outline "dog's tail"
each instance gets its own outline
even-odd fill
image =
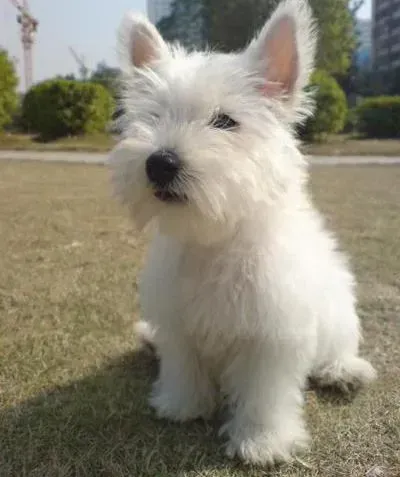
[[[157,354],[155,342],[155,335],[156,331],[148,322],[144,321],[138,321],[135,325],[134,330],[135,328],[135,333],[137,338],[139,347],[153,354]]]

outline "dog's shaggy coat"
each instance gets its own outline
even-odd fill
[[[149,401],[159,416],[179,421],[211,416],[218,403],[226,405],[230,415],[220,431],[228,437],[227,453],[252,463],[264,464],[287,460],[308,442],[302,414],[303,389],[309,376],[326,385],[350,386],[371,380],[375,373],[371,365],[358,355],[360,327],[355,307],[354,278],[332,235],[326,229],[307,192],[307,167],[292,133],[295,125],[311,114],[312,101],[304,91],[313,67],[316,35],[310,9],[303,0],[285,0],[245,51],[233,54],[202,52],[188,53],[178,46],[167,45],[154,26],[141,16],[128,15],[122,25],[120,35],[121,64],[124,72],[122,138],[110,158],[116,193],[126,203],[139,228],[152,223],[155,233],[139,288],[144,321],[137,326],[143,336],[154,341],[160,360],[160,372]]]

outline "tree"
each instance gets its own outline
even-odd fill
[[[352,24],[353,42],[353,47],[352,51],[349,55],[350,64],[347,70],[336,75],[338,80],[348,99],[349,104],[353,106],[356,104],[359,93],[359,79],[361,74],[363,77],[363,72],[358,63],[357,52],[360,46],[359,32],[357,28],[357,13],[364,3],[364,0],[348,0],[348,11],[349,9]]]
[[[74,80],[74,81],[77,80],[76,76],[72,73],[64,75],[56,75],[55,79],[56,78],[57,79]]]
[[[332,75],[337,76],[346,74],[351,64],[353,53],[356,45],[354,31],[354,27],[348,0],[311,0],[310,3],[312,7],[318,23],[319,35],[319,43],[317,53],[317,64],[318,68],[326,71]]]
[[[278,0],[175,0],[172,5],[171,14],[160,21],[157,25],[164,37],[170,41],[178,40],[187,47],[200,47],[206,44],[221,51],[232,51],[243,48],[251,38],[255,30],[259,29],[278,2]]]
[[[18,106],[18,98],[17,89],[18,81],[14,66],[12,61],[5,50],[0,49],[0,131],[6,126],[11,123]]]
[[[280,0],[174,0],[171,15],[159,22],[158,27],[169,41],[183,38],[184,44],[199,47],[206,41],[212,47],[222,51],[232,51],[240,49],[246,46],[254,34],[263,24],[277,6]],[[357,7],[359,0],[309,0],[318,24],[319,36],[319,46],[317,56],[317,67],[335,75],[343,75],[348,70],[355,45],[351,12]],[[188,24],[197,30],[196,35],[188,35],[184,31]]]
[[[188,49],[195,47],[200,48],[204,46],[206,36],[203,31],[204,23],[204,9],[202,1],[184,0],[175,0],[172,5],[172,14],[161,19],[157,26],[167,41],[173,42],[177,40]]]
[[[244,48],[251,40],[255,32],[261,28],[266,20],[271,14],[280,0],[203,0],[207,14],[208,32],[208,39],[211,45],[223,51],[234,51]]]
[[[118,87],[118,79],[120,75],[120,69],[118,68],[108,66],[105,62],[102,62],[97,65],[90,78],[90,81],[94,83],[100,84],[108,90],[115,99],[117,97]]]
[[[303,138],[310,141],[317,140],[322,140],[331,134],[335,134],[343,130],[346,120],[348,112],[348,108],[345,94],[336,80],[331,76],[322,70],[316,70],[311,77],[310,87],[314,89],[315,109],[314,115],[308,119],[304,126],[300,127],[299,131]]]

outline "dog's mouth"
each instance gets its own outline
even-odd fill
[[[183,195],[170,190],[155,190],[154,192],[154,196],[159,200],[163,202],[174,203],[183,203],[187,202],[187,196],[183,194]]]

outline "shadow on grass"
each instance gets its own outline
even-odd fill
[[[185,425],[179,425],[156,419],[147,402],[150,383],[156,372],[156,365],[153,359],[142,352],[127,355],[112,363],[98,373],[64,387],[56,388],[16,407],[0,412],[0,475],[10,477],[27,475],[31,477],[60,476],[113,476],[151,476],[156,477],[175,476],[183,472],[225,468],[232,468],[235,464],[224,458],[221,443],[217,437],[215,427],[203,422],[195,422]]]
[[[19,405],[0,412],[0,476],[14,477],[56,477],[60,476],[99,477],[168,477],[184,475],[207,475],[211,472],[221,471],[221,475],[248,475],[249,468],[224,457],[222,442],[217,436],[218,424],[214,421],[207,423],[200,421],[183,424],[176,424],[156,419],[147,402],[150,386],[157,373],[157,363],[150,354],[142,351],[128,354],[114,361],[96,373],[63,387],[57,387]],[[311,390],[324,400],[337,405],[347,403],[351,396],[342,394],[333,389],[321,390],[312,386]]]
[[[315,394],[316,398],[323,403],[328,403],[335,406],[343,406],[349,404],[357,398],[358,393],[359,389],[350,387],[341,389],[337,386],[325,386],[321,387],[318,383],[311,378],[309,378],[308,383],[308,390]]]

